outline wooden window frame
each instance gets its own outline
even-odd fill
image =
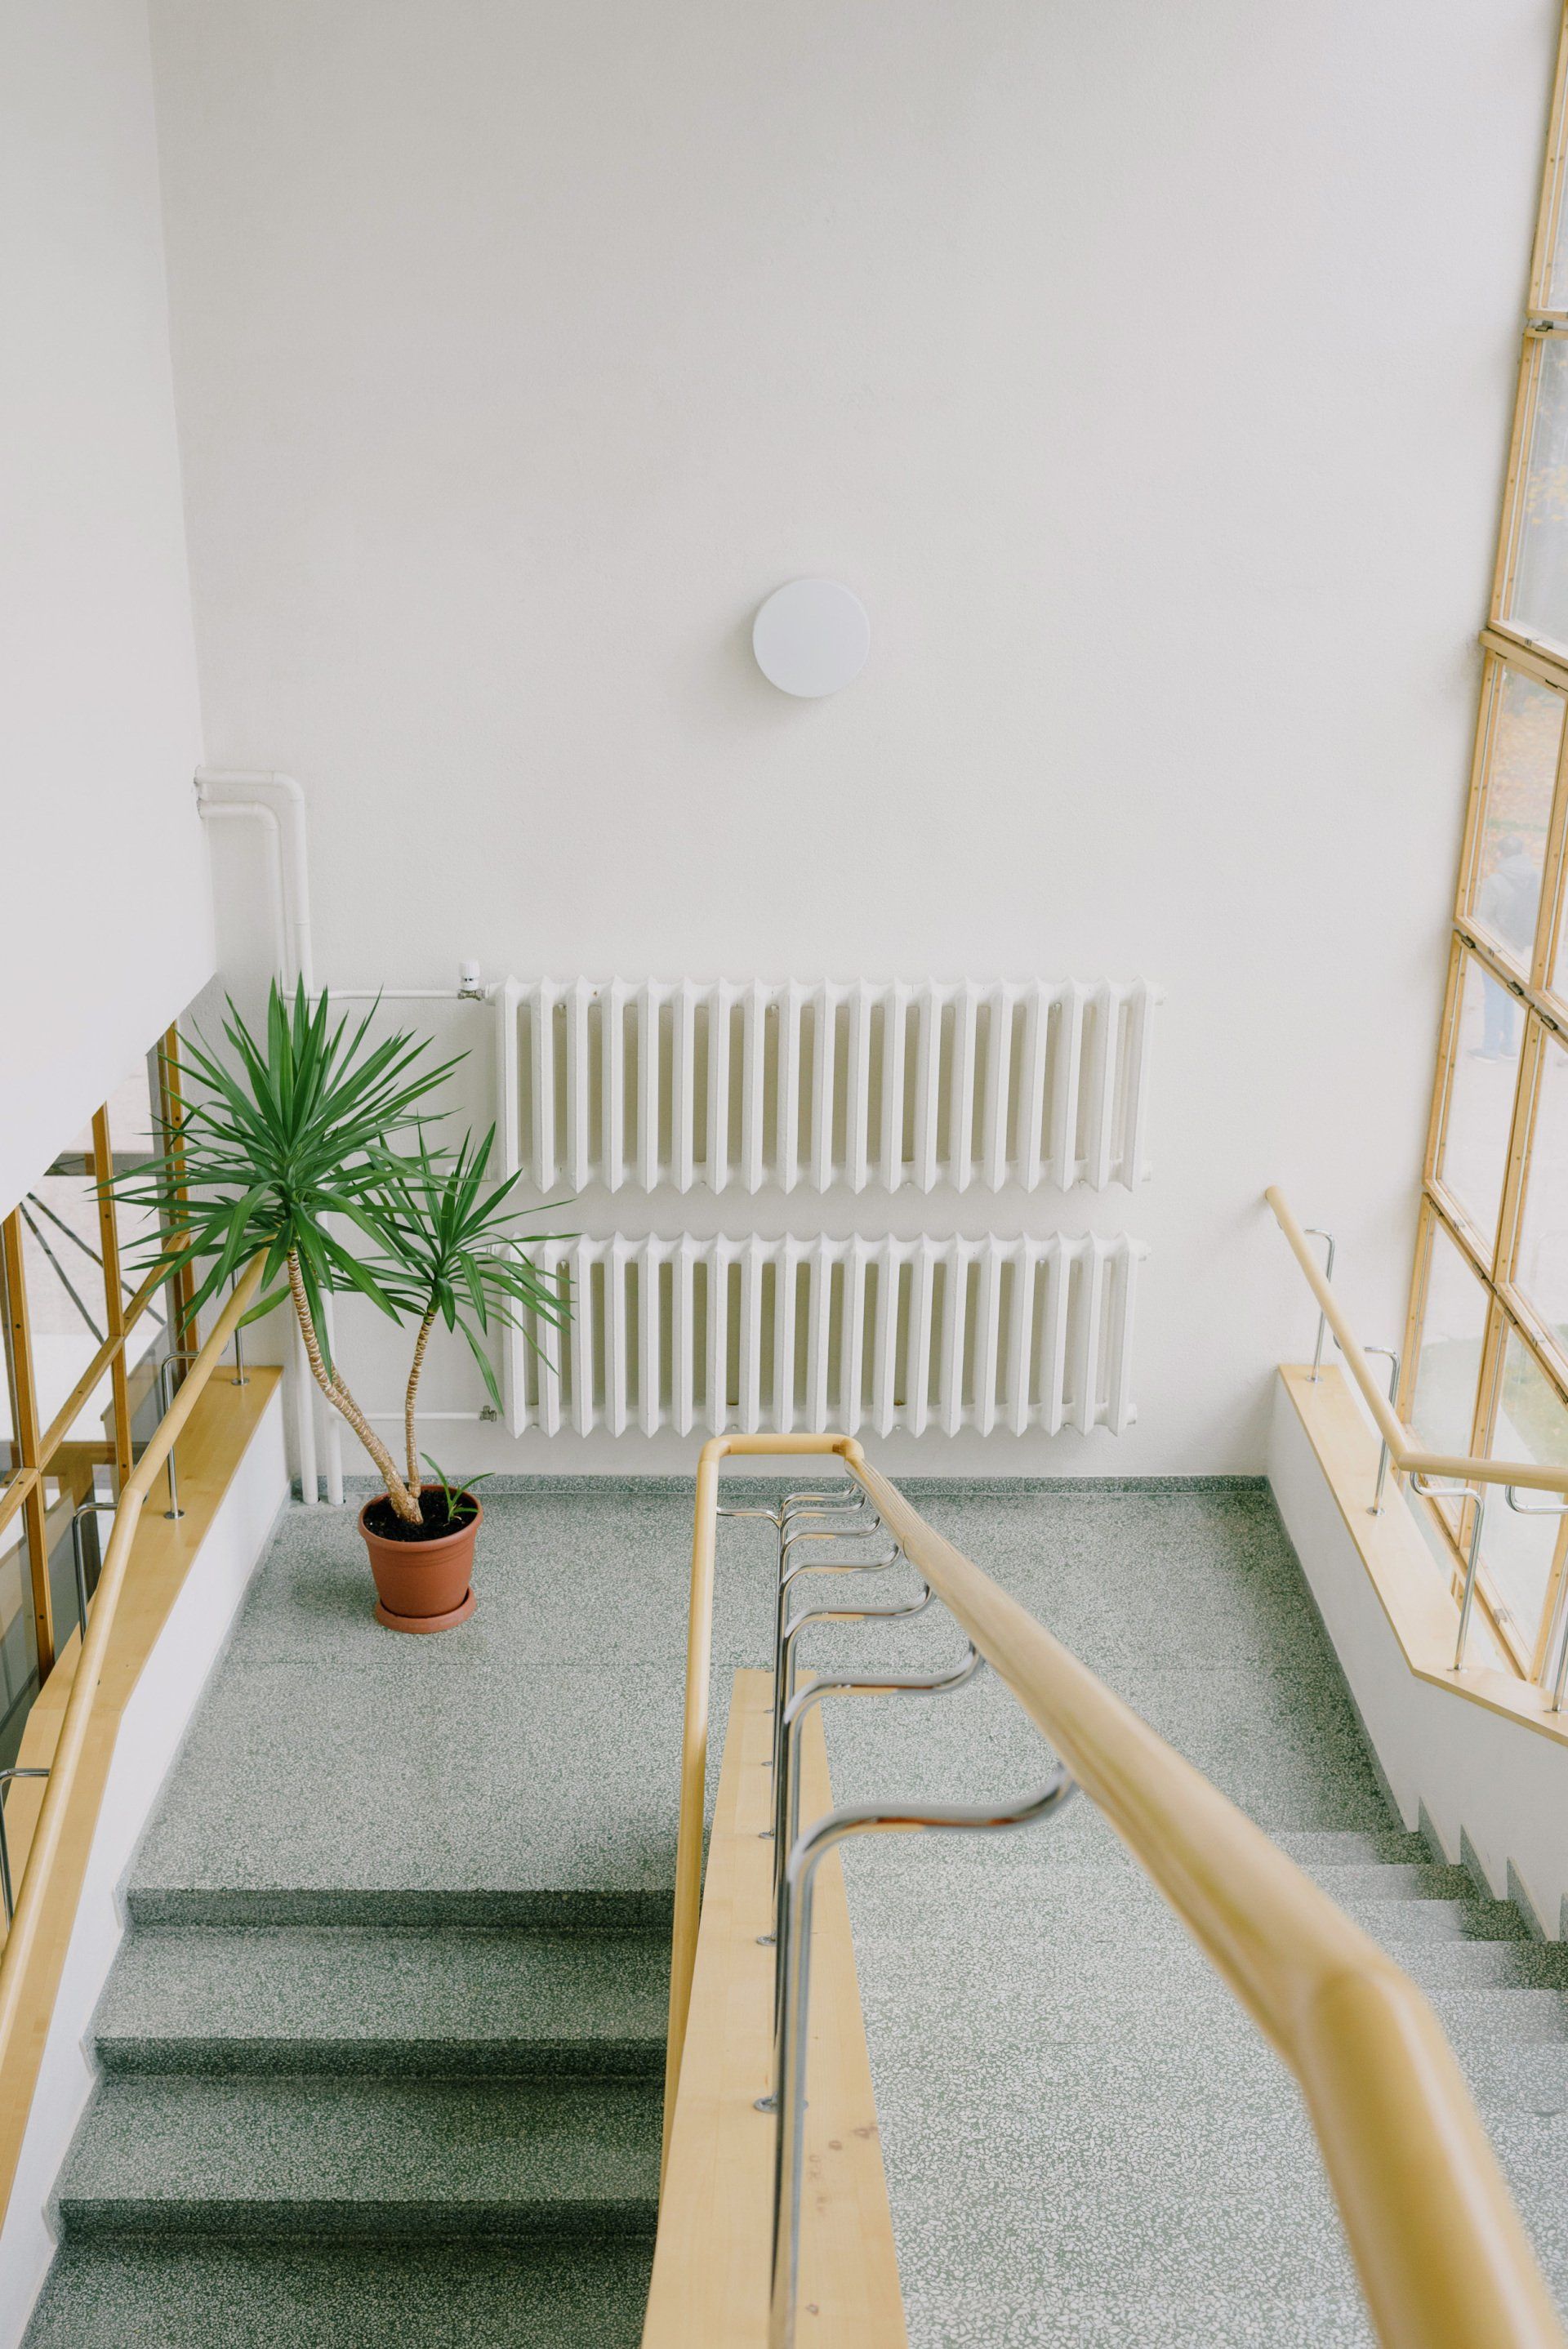
[[[1539,208],[1528,287],[1489,621],[1480,633],[1482,673],[1437,1051],[1397,1408],[1409,1421],[1419,1368],[1432,1234],[1441,1229],[1481,1284],[1487,1303],[1469,1451],[1488,1455],[1496,1423],[1508,1340],[1513,1335],[1558,1402],[1568,1411],[1568,1346],[1516,1285],[1518,1249],[1540,1099],[1542,1058],[1553,1040],[1568,1050],[1568,998],[1552,990],[1557,940],[1568,916],[1568,646],[1533,636],[1509,618],[1522,540],[1529,460],[1545,348],[1568,332],[1568,285],[1554,290],[1550,282],[1553,254],[1568,196],[1568,13],[1565,7],[1560,26]],[[1510,668],[1563,696],[1564,718],[1544,851],[1536,929],[1527,967],[1476,925],[1472,915],[1504,680]],[[1496,1230],[1489,1245],[1439,1175],[1454,1078],[1467,955],[1514,997],[1521,1017],[1513,1106]],[[1545,1667],[1549,1630],[1568,1570],[1568,1518],[1558,1528],[1540,1621],[1520,1626],[1509,1613],[1481,1564],[1477,1601],[1504,1655],[1522,1677],[1538,1679]],[[1439,1534],[1458,1588],[1475,1503],[1461,1502],[1454,1523],[1430,1500],[1418,1502]]]

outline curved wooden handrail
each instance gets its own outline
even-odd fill
[[[1137,1858],[1297,2077],[1383,2349],[1568,2349],[1557,2314],[1456,2060],[1429,2005],[1410,1979],[1240,1811],[1006,1594],[932,1528],[847,1436],[719,1437],[703,1447],[697,1479],[665,2112],[666,2146],[689,2005],[700,1884],[718,1462],[728,1453],[836,1453],[924,1579]]]
[[[1271,1185],[1264,1195],[1295,1257],[1388,1450],[1391,1463],[1398,1473],[1416,1473],[1454,1481],[1511,1485],[1568,1495],[1568,1468],[1539,1464],[1436,1454],[1418,1446],[1391,1407],[1314,1255],[1305,1234],[1278,1187]]]
[[[75,1783],[90,1728],[104,1663],[126,1578],[130,1552],[146,1497],[261,1282],[264,1258],[259,1254],[245,1269],[122,1490],[112,1525],[94,1601],[61,1723],[45,1794],[28,1853],[11,1929],[0,1955],[0,2076],[7,2075],[15,2059],[29,1973],[40,1958],[49,1878],[59,1851]]]

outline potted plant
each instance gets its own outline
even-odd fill
[[[416,1438],[418,1392],[429,1336],[438,1320],[467,1340],[492,1402],[501,1402],[486,1340],[493,1326],[564,1325],[571,1310],[563,1285],[538,1272],[526,1254],[514,1174],[497,1184],[487,1175],[495,1129],[448,1150],[431,1149],[426,1123],[443,1114],[432,1099],[465,1055],[430,1066],[428,1043],[402,1032],[372,1043],[373,1009],[357,1025],[333,1019],[325,992],[313,1005],[301,983],[291,1004],[273,982],[263,1037],[254,1037],[231,1000],[223,1028],[233,1060],[220,1060],[199,1037],[183,1044],[186,1100],[165,1154],[111,1182],[136,1204],[157,1210],[165,1237],[154,1260],[170,1280],[189,1267],[196,1277],[184,1327],[246,1261],[264,1252],[263,1293],[243,1319],[251,1323],[288,1301],[315,1385],[356,1433],[385,1486],[359,1513],[377,1591],[377,1618],[395,1629],[434,1632],[473,1613],[470,1567],[482,1515],[471,1479],[424,1478]],[[334,1361],[323,1300],[334,1293],[356,1293],[416,1332],[405,1392],[402,1462],[377,1433]],[[413,1147],[399,1151],[389,1137],[411,1131]]]

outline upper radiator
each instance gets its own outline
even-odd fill
[[[536,1187],[729,1188],[900,1188],[1040,1186],[1132,1185],[1144,1176],[1152,1009],[1159,994],[1149,983],[640,982],[511,981],[502,1068],[508,1140]]]
[[[562,1284],[573,1308],[569,1327],[509,1332],[508,1402],[511,1429],[630,1431],[822,1430],[998,1431],[1124,1429],[1134,1414],[1128,1385],[1139,1243],[1094,1237],[698,1238],[581,1238],[543,1243],[532,1253],[539,1270]]]

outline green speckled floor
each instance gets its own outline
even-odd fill
[[[94,2026],[103,2080],[61,2180],[62,2243],[28,2349],[328,2349],[420,2344],[616,2349],[637,2341],[649,2255],[689,1531],[688,1487],[628,1486],[501,1493],[488,1501],[476,1619],[438,1640],[399,1640],[370,1621],[362,1551],[347,1514],[294,1511],[282,1527],[132,1871],[129,1938]],[[995,1840],[882,1839],[848,1854],[856,1941],[913,2349],[1140,2343],[1147,2349],[1365,2344],[1367,2333],[1295,2090],[1115,1842],[1081,1802],[1053,1824]],[[1456,2038],[1553,2271],[1568,2279],[1568,2054],[1559,1951],[1524,1942],[1520,1921],[1398,1832],[1266,1492],[1214,1487],[909,1488],[921,1507],[1301,1858],[1421,1980]],[[1006,1692],[985,1677],[953,1697],[830,1709],[838,1795],[1009,1796],[1042,1777],[1050,1759]],[[717,1685],[765,1653],[772,1545],[766,1527],[736,1523],[721,1532]],[[918,1670],[958,1656],[961,1642],[934,1609],[914,1623],[817,1633],[813,1661],[857,1659]]]

